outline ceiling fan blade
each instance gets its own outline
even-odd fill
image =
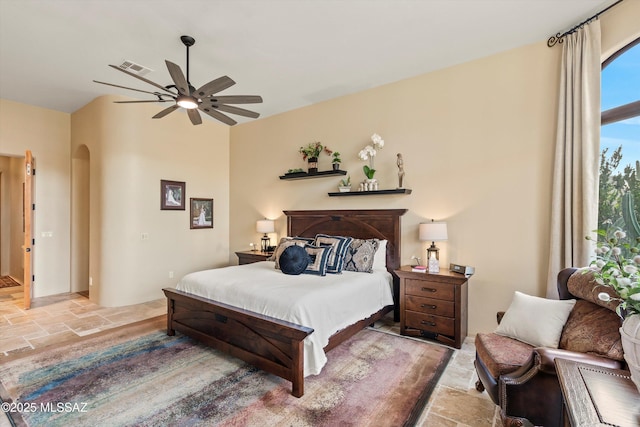
[[[190,96],[189,85],[180,67],[174,63],[167,60],[165,60],[169,73],[178,90],[181,95]]]
[[[217,109],[221,111],[247,117],[253,118],[257,118],[261,115],[259,113],[244,109],[232,106],[222,104],[217,106]]]
[[[156,119],[161,118],[178,109],[179,107],[178,105],[174,105],[161,111],[152,117],[152,118]]]
[[[139,92],[151,94],[157,96],[166,96],[166,95],[158,93],[159,92],[152,92],[123,86],[109,83],[95,80],[93,80],[93,82],[110,86]]]
[[[189,109],[188,108],[187,113],[193,125],[198,125],[202,123],[202,120],[200,115],[197,110],[198,109]]]
[[[218,96],[210,98],[211,102],[219,104],[241,104],[262,103],[263,101],[261,96],[249,95],[232,95],[228,96]]]
[[[149,103],[168,102],[175,102],[175,100],[171,99],[172,100],[160,99],[158,100],[149,100],[129,101],[114,101],[114,103]]]
[[[168,90],[168,89],[156,83],[128,71],[120,68],[120,67],[113,65],[108,65],[111,67],[126,74],[145,82],[166,92],[170,94],[176,98],[177,94]]]
[[[195,96],[202,99],[210,96],[225,89],[226,89],[235,84],[233,80],[227,76],[223,76],[209,82],[197,89],[194,93]]]
[[[237,122],[233,119],[221,113],[215,109],[210,107],[204,106],[201,104],[198,108],[206,114],[222,122],[231,126],[235,125]]]

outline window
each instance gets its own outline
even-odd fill
[[[640,39],[637,39],[616,53],[603,64],[601,105],[602,115],[599,195],[598,229],[606,229],[612,226],[622,228],[632,240],[640,236]]]

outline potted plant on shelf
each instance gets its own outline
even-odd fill
[[[340,153],[336,151],[333,152],[332,164],[333,170],[336,171],[340,169],[341,158],[340,157]]]
[[[350,192],[351,188],[350,175],[349,177],[348,175],[346,179],[341,179],[338,187],[340,192]]]
[[[331,155],[332,151],[318,141],[309,144],[306,146],[301,146],[299,151],[303,156],[303,160],[308,160],[308,173],[310,174],[317,173],[318,169],[318,156],[324,151],[327,155]]]
[[[384,140],[376,132],[371,136],[372,144],[366,146],[359,152],[358,157],[362,160],[369,161],[369,165],[363,166],[363,171],[367,179],[362,184],[363,189],[366,191],[377,190],[377,182],[374,177],[376,171],[374,165],[374,159],[378,151],[382,149],[384,145]]]

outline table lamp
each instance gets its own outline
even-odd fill
[[[448,239],[447,230],[447,226],[445,222],[434,222],[432,219],[432,222],[426,223],[421,223],[419,226],[419,241],[432,241],[431,246],[427,249],[428,269],[429,273],[439,273],[439,249],[435,245],[435,241],[444,241]]]
[[[256,227],[258,233],[265,233],[261,239],[261,252],[268,252],[270,244],[270,239],[267,233],[271,233],[275,231],[274,222],[273,220],[263,219],[265,220],[258,220]]]

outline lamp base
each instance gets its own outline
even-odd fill
[[[266,233],[261,239],[261,251],[264,253],[268,252],[268,250],[270,246],[270,238],[269,238]]]
[[[437,258],[433,257],[429,258],[428,265],[428,272],[431,273],[439,273],[440,271],[439,262]]]

